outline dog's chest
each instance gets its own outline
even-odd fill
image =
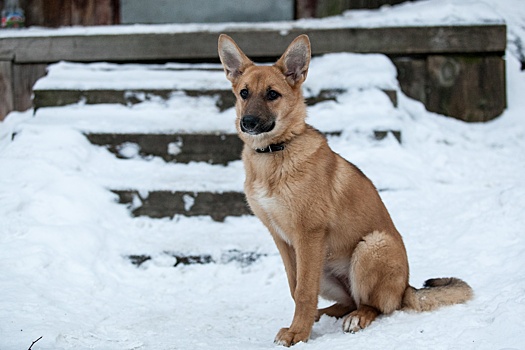
[[[292,238],[287,230],[289,226],[287,222],[286,218],[290,219],[287,206],[285,205],[283,200],[280,196],[270,195],[264,186],[259,186],[255,185],[250,192],[248,199],[257,216],[268,226],[268,228],[289,244],[292,245]]]

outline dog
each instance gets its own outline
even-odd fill
[[[275,339],[276,344],[287,346],[308,341],[314,323],[323,315],[343,318],[343,331],[353,333],[365,328],[380,314],[389,314],[397,310],[429,311],[441,306],[467,302],[474,294],[468,284],[458,278],[440,278],[427,280],[423,288],[417,289],[409,285],[409,267],[404,243],[374,185],[357,167],[331,150],[324,135],[305,122],[307,111],[301,87],[307,76],[312,49],[307,35],[297,36],[273,66],[256,66],[243,52],[231,37],[221,33],[218,42],[219,57],[236,98],[236,129],[244,144],[242,154],[246,175],[244,188],[248,204],[253,212],[270,231],[284,263],[290,291],[295,303],[293,320],[290,326],[279,331]],[[332,306],[317,310],[318,295],[335,302]]]

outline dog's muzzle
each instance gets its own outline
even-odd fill
[[[265,121],[258,117],[251,115],[246,115],[241,118],[240,125],[241,130],[246,133],[253,135],[256,135],[271,131],[275,126],[275,122],[271,120],[269,121]]]

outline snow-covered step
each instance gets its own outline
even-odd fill
[[[120,90],[114,89],[75,90],[49,89],[43,90],[35,88],[33,101],[35,109],[54,106],[64,106],[77,103],[94,104],[113,104],[132,105],[146,101],[156,100],[161,101],[168,100],[174,92],[181,92],[190,97],[195,97],[206,96],[214,98],[216,106],[222,111],[232,107],[235,102],[235,98],[230,89],[226,90],[193,90],[159,89],[124,89]]]
[[[112,89],[105,90],[101,89],[87,90],[43,89],[35,89],[33,102],[35,109],[46,107],[61,106],[65,106],[77,103],[94,104],[120,104],[128,106],[147,101],[167,101],[175,92],[181,92],[190,97],[210,97],[214,99],[216,107],[221,111],[234,107],[235,101],[235,97],[232,93],[230,88],[222,90],[205,90],[207,89],[193,90],[161,89],[124,89],[120,90]],[[319,91],[317,95],[310,95],[305,98],[306,105],[312,106],[317,103],[329,100],[335,100],[337,96],[345,92],[345,90],[339,89],[328,89]],[[393,104],[397,106],[397,90],[385,90],[382,91],[389,97]]]
[[[207,96],[213,97],[218,108],[222,111],[233,106],[234,102],[230,84],[224,75],[222,68],[219,64],[181,64],[177,63],[161,64],[126,64],[92,63],[88,64],[65,62],[61,62],[48,67],[48,74],[34,85],[34,104],[36,109],[51,106],[62,106],[82,102],[87,104],[114,103],[128,105],[151,100],[168,100],[175,92],[181,92],[190,97]],[[397,102],[398,86],[395,67],[385,56],[372,54],[364,55],[342,53],[313,58],[308,79],[304,86],[305,99],[311,105],[322,101],[334,99],[338,94],[351,89],[365,89],[373,87],[385,91],[395,105]]]
[[[66,125],[82,132],[91,143],[109,150],[103,158],[109,163],[94,164],[90,167],[103,185],[117,195],[119,202],[128,207],[132,215],[153,217],[196,216],[209,216],[219,222],[230,216],[250,215],[242,189],[244,174],[240,160],[242,143],[236,135],[234,103],[230,85],[220,65],[210,64],[119,65],[106,63],[84,64],[63,62],[49,67],[49,74],[35,85],[36,107],[34,123],[50,127]],[[397,101],[398,88],[395,68],[386,57],[379,55],[332,54],[313,59],[304,92],[308,105],[308,122],[327,135],[339,135],[349,130],[380,140],[392,132],[397,139],[401,139]]]
[[[168,163],[158,157],[152,158],[146,161],[137,156],[127,159],[118,158],[100,147],[96,152],[99,156],[93,158],[89,165],[92,177],[101,185],[116,194],[117,201],[126,206],[133,216],[146,216],[155,218],[168,217],[173,217],[177,215],[190,216],[209,216],[217,221],[221,221],[228,216],[238,216],[251,214],[245,202],[243,191],[244,173],[242,161],[229,162],[228,166],[210,164],[203,162],[192,162],[187,164],[177,163]]]
[[[201,161],[213,164],[224,164],[240,158],[242,144],[236,135],[235,124],[235,111],[231,108],[221,112],[211,97],[190,97],[178,92],[165,101],[149,101],[130,106],[115,104],[102,104],[90,105],[78,104],[60,107],[51,107],[41,108],[36,111],[34,123],[48,125],[67,125],[81,131],[93,144],[105,147],[120,158],[132,158],[138,156],[144,158],[159,157],[168,162],[187,163],[193,161]],[[401,130],[398,117],[403,113],[396,108],[391,99],[380,89],[371,87],[348,90],[330,98],[325,97],[324,101],[308,107],[308,122],[328,135],[336,135],[353,128],[358,129],[360,133],[376,139],[383,139],[390,130],[401,141]]]
[[[88,64],[65,62],[61,62],[48,67],[48,74],[34,85],[34,102],[35,108],[54,106],[62,106],[82,102],[86,104],[115,103],[129,105],[152,100],[167,100],[175,92],[182,92],[188,96],[210,96],[216,99],[216,105],[222,110],[229,108],[233,103],[234,96],[229,92],[230,86],[220,66],[216,64],[177,64],[173,63],[160,65],[154,64],[126,64],[94,63]]]
[[[240,191],[216,192],[206,191],[196,192],[159,190],[151,191],[125,190],[113,190],[119,197],[119,203],[126,204],[134,216],[145,216],[156,218],[173,217],[177,215],[192,216],[209,216],[216,221],[222,221],[229,216],[234,216],[253,215],[246,202],[244,193]]]
[[[90,133],[85,135],[89,140],[93,144],[105,147],[120,158],[130,158],[138,156],[144,158],[155,157],[159,157],[168,162],[188,163],[193,161],[200,162],[206,162],[212,164],[221,164],[225,165],[230,162],[235,160],[239,160],[242,147],[242,142],[236,134],[230,133],[179,133],[169,134],[149,133],[145,134],[115,133]]]
[[[110,152],[123,159],[138,157],[145,159],[153,157],[159,157],[168,162],[186,163],[193,162],[206,162],[210,164],[219,164],[226,165],[230,162],[240,160],[243,143],[235,133],[186,133],[165,134],[151,133],[144,134],[114,133],[90,133],[85,135],[90,142],[96,145],[106,147]],[[377,140],[383,140],[390,132],[400,144],[402,140],[400,130],[382,129],[373,131],[369,136]],[[328,136],[340,135],[343,130],[324,133]]]

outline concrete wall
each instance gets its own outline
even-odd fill
[[[292,20],[294,16],[294,0],[177,0],[121,0],[121,23],[125,24],[134,23],[190,23],[195,22],[199,23],[222,22],[252,22],[271,21]]]

